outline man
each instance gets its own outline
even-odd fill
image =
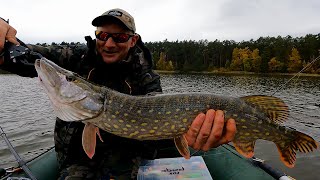
[[[135,95],[144,95],[157,93],[161,93],[160,78],[152,69],[152,61],[150,52],[144,45],[136,31],[134,20],[130,14],[121,9],[112,9],[95,18],[92,22],[93,26],[97,27],[95,32],[96,38],[95,40],[86,37],[88,48],[78,47],[69,48],[67,47],[50,47],[50,49],[37,46],[30,46],[30,48],[41,53],[44,56],[60,65],[64,66],[70,70],[75,71],[89,80],[102,85],[107,86],[120,92]],[[97,142],[96,152],[93,158],[89,159],[82,149],[81,140],[82,131],[84,126],[82,123],[75,122],[69,123],[57,118],[54,135],[55,141],[55,148],[60,167],[60,179],[112,179],[110,178],[122,179],[135,178],[140,158],[149,159],[180,156],[174,148],[167,152],[168,147],[174,147],[173,140],[145,141],[140,141],[123,138],[104,132],[100,132],[104,142]],[[197,150],[202,150],[207,151],[222,144],[230,142],[234,137],[236,130],[235,122],[232,118],[225,123],[223,111],[208,110],[206,114],[200,113],[195,119],[185,136],[188,141],[189,146]],[[5,40],[17,44],[15,36],[17,31],[4,21],[0,19],[0,52],[2,52]],[[9,63],[5,61],[3,57],[0,57],[1,68],[6,69]]]

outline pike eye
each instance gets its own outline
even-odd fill
[[[75,81],[75,77],[73,76],[66,76],[66,80],[69,82]]]

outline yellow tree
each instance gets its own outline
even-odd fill
[[[296,48],[292,48],[291,53],[291,55],[289,57],[288,68],[288,72],[298,72],[302,69],[303,63],[302,65],[301,57],[298,50]]]
[[[231,69],[233,70],[242,71],[240,70],[251,71],[252,69],[252,51],[248,48],[250,47],[246,47],[244,48],[234,48],[233,50],[232,57],[232,61],[230,65]]]
[[[246,71],[250,71],[248,72],[252,71],[252,53],[250,49],[248,48],[250,47],[247,47],[243,49],[240,49],[240,59],[242,60],[243,66],[243,70]]]
[[[257,48],[253,50],[252,55],[252,70],[255,72],[260,72],[262,60],[261,56],[259,54],[259,48],[258,50]]]
[[[240,55],[240,49],[236,48],[234,48],[232,54],[232,60],[230,66],[231,70],[235,70],[238,71],[243,69],[242,66],[243,66],[242,61]]]
[[[274,57],[268,62],[268,66],[269,72],[280,72],[284,64],[277,60],[276,57]]]
[[[244,71],[251,72],[252,70],[252,59],[250,58],[245,58],[247,59],[243,59],[243,65]]]
[[[160,52],[160,57],[157,63],[156,64],[156,68],[159,70],[164,70],[165,68],[165,53],[164,52]]]
[[[244,49],[239,49],[239,55],[241,60],[242,58],[242,60],[251,58],[251,53],[252,55],[251,49],[250,51],[249,47],[245,47]]]
[[[167,63],[166,61],[166,65],[165,70],[169,71],[173,71],[174,69],[173,64],[171,60],[170,59]]]
[[[166,59],[166,56],[164,52],[161,52],[160,55],[160,57],[157,63],[156,62],[156,67],[158,70],[162,70],[173,71],[174,69],[172,61],[168,61],[164,60]]]

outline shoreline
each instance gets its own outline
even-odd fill
[[[313,77],[317,78],[318,76],[320,79],[320,74],[314,74],[304,73],[300,73],[299,75],[296,74],[298,73],[257,73],[253,72],[237,71],[223,71],[225,72],[219,71],[190,71],[186,72],[180,71],[171,71],[159,70],[155,70],[157,73],[162,74],[199,74],[218,75],[234,75],[239,76],[244,75],[263,76],[293,76],[298,75],[297,76],[306,77]],[[0,69],[0,75],[3,74],[14,74]]]
[[[13,74],[9,72],[4,70],[0,69],[0,74]]]
[[[298,75],[296,74],[298,73],[257,73],[253,72],[237,71],[227,71],[223,72],[219,71],[190,71],[186,72],[176,71],[155,70],[157,73],[162,74],[199,74],[218,75],[238,75],[236,76],[245,75],[264,76],[295,76],[295,75],[305,77],[319,77],[320,79],[320,74],[313,74],[305,73],[301,73]]]

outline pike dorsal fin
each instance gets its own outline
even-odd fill
[[[241,97],[241,99],[245,101],[245,102],[253,107],[255,107],[265,113],[268,117],[270,119],[274,122],[278,124],[280,124],[284,122],[288,119],[289,114],[288,107],[280,98],[269,96],[258,95],[254,96],[249,96]]]

